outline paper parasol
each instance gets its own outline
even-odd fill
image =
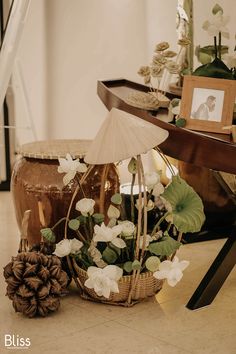
[[[89,148],[85,157],[85,162],[92,164],[106,164],[116,162],[127,159],[140,154],[145,153],[161,143],[167,139],[169,132],[146,121],[124,111],[114,108],[111,109],[96,136]]]

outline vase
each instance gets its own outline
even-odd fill
[[[31,246],[40,243],[41,237],[40,230],[42,226],[39,219],[38,204],[38,200],[42,203],[45,219],[45,223],[44,227],[51,227],[60,219],[66,216],[72,196],[78,184],[78,179],[74,178],[67,186],[63,185],[63,179],[64,173],[58,173],[57,169],[59,165],[58,158],[63,157],[68,153],[74,158],[79,158],[82,162],[89,145],[91,141],[85,140],[54,140],[50,141],[43,141],[26,144],[21,147],[19,152],[20,156],[14,165],[11,184],[16,217],[19,228],[21,231],[21,224],[25,210],[31,210],[28,228],[28,241]],[[83,191],[87,198],[91,198],[96,201],[95,212],[106,212],[110,204],[110,199],[114,193],[119,192],[119,179],[115,164],[103,165],[95,166],[83,185]],[[80,190],[74,201],[70,218],[77,217],[78,213],[75,209],[75,203],[84,196]],[[62,223],[57,233],[57,242],[63,238],[64,224]]]

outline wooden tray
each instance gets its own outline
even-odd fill
[[[148,92],[149,87],[124,79],[116,79],[112,80],[98,81],[97,88],[98,95],[108,110],[115,107],[135,115],[160,127],[169,131],[169,138],[159,146],[165,154],[174,158],[199,166],[203,166],[212,169],[236,174],[236,144],[232,141],[232,137],[229,135],[209,133],[204,133],[192,131],[184,128],[179,128],[172,124],[165,121],[167,114],[167,109],[163,108],[156,111],[148,111],[134,107],[125,102],[128,95],[134,91]],[[167,92],[167,97],[171,99],[178,96]]]

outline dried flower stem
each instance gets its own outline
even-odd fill
[[[104,212],[105,193],[105,186],[108,173],[109,169],[109,164],[105,164],[103,170],[101,180],[100,193],[99,208],[99,212],[103,214]]]
[[[134,209],[135,207],[134,202],[134,198],[133,189],[135,181],[135,176],[137,175],[133,174],[132,175],[131,190],[131,220],[134,224]]]
[[[80,189],[80,187],[84,182],[92,170],[94,166],[92,164],[88,169],[83,175],[81,179],[80,184],[78,184],[75,190],[71,199],[67,214],[66,219],[64,231],[64,237],[66,240],[67,236],[67,230],[69,219],[70,214],[71,212],[72,206],[76,196]]]

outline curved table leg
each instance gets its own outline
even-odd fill
[[[197,288],[186,306],[187,308],[192,310],[200,308],[208,305],[212,302],[228,276],[236,263],[236,226],[234,226],[231,236],[228,239],[214,261],[206,274]]]

